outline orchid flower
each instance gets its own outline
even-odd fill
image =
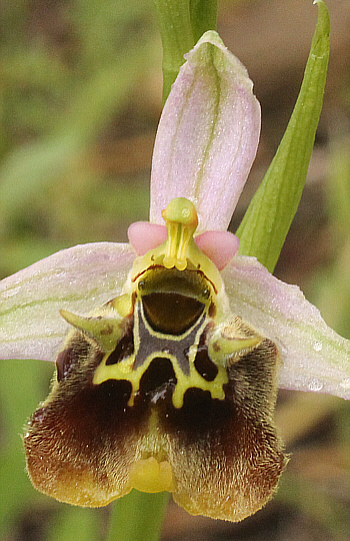
[[[350,343],[330,329],[297,287],[281,282],[253,257],[237,255],[239,238],[226,231],[256,153],[260,129],[260,109],[245,68],[223,45],[215,32],[207,32],[188,54],[164,107],[157,134],[152,165],[150,223],[134,223],[129,230],[130,244],[100,243],[77,246],[57,253],[0,282],[0,357],[56,360],[56,375],[49,397],[32,416],[24,438],[28,471],[35,487],[61,501],[83,506],[102,506],[136,488],[146,492],[171,491],[176,502],[189,512],[237,522],[258,510],[272,497],[287,461],[273,419],[277,388],[324,392],[350,399]]]

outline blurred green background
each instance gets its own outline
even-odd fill
[[[162,82],[161,67],[161,45],[151,0],[16,0],[0,0],[0,279],[60,249],[80,243],[105,240],[125,241],[128,224],[148,217],[150,168],[153,142],[161,109]],[[276,497],[261,512],[237,525],[188,515],[171,502],[161,535],[163,540],[206,540],[347,541],[350,537],[350,407],[344,400],[324,395],[281,392],[276,415],[279,427],[292,457]],[[291,283],[297,283],[320,309],[328,323],[350,339],[350,33],[350,2],[327,0],[332,24],[330,65],[323,111],[303,197],[274,274]],[[318,13],[310,0],[219,0],[218,29],[225,43],[247,67],[262,107],[262,136],[257,158],[231,225],[235,231],[276,150],[297,97]],[[107,535],[109,508],[98,510],[81,509],[58,503],[34,491],[26,475],[20,436],[26,418],[47,395],[53,364],[33,361],[0,361],[0,541],[100,540]]]

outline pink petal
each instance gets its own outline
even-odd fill
[[[222,273],[233,313],[241,316],[263,334],[273,340],[280,348],[283,364],[280,375],[280,387],[295,390],[323,392],[350,399],[350,342],[337,334],[323,320],[318,309],[307,301],[298,287],[286,284],[273,276],[254,258],[237,255]]]
[[[194,203],[199,217],[199,232],[210,230],[226,230],[256,154],[260,130],[260,106],[252,92],[252,84],[243,65],[225,48],[217,34],[211,30],[203,36],[194,48],[186,55],[187,61],[182,67],[165,105],[158,129],[153,156],[151,187],[151,202],[150,221],[162,225],[161,212],[174,197],[186,197]]]
[[[60,315],[58,310],[65,308],[71,311],[84,314],[101,305],[119,294],[135,257],[135,253],[130,245],[113,243],[95,243],[82,245],[58,252],[7,278],[0,282],[0,358],[55,360],[56,352],[69,327]]]
[[[198,246],[206,256],[210,258],[221,271],[238,251],[239,241],[238,237],[227,231],[208,231],[201,234],[194,239]],[[166,227],[156,224],[152,224],[148,222],[137,222],[130,225],[128,232],[129,241],[139,256],[144,255],[148,251],[155,248],[164,242],[167,236]]]
[[[167,235],[166,226],[164,225],[153,224],[148,222],[135,222],[128,227],[128,235],[129,241],[139,256],[146,254],[149,250],[153,249],[166,241]]]
[[[219,270],[222,270],[237,253],[239,245],[239,239],[233,234],[227,231],[206,231],[195,238],[195,241],[204,254],[213,261]]]

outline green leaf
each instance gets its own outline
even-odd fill
[[[25,461],[20,436],[23,431],[24,422],[34,410],[40,399],[44,399],[49,380],[52,375],[52,365],[38,361],[17,361],[13,360],[7,361],[2,360],[0,364],[0,401],[1,423],[0,470],[0,539],[10,539],[13,528],[17,517],[35,501],[41,497],[32,487],[25,470]]]
[[[317,0],[318,8],[318,21],[314,35],[301,89],[292,115],[285,133],[275,156],[266,174],[249,207],[237,232],[240,242],[239,254],[254,256],[272,272],[277,261],[285,239],[299,203],[305,182],[309,162],[311,155],[322,104],[329,56],[329,44],[330,22],[327,8],[323,1]]]

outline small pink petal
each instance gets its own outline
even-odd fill
[[[224,46],[216,32],[208,31],[199,41],[193,50],[189,52],[169,95],[160,120],[153,155],[151,182],[151,199],[150,222],[162,224],[161,212],[174,197],[186,197],[195,204],[199,220],[198,233],[210,230],[226,230],[256,154],[260,131],[260,106],[252,91],[253,85],[243,65]]]
[[[28,359],[55,360],[57,349],[67,333],[69,326],[60,315],[59,310],[64,308],[74,312],[84,314],[100,306],[120,293],[136,254],[130,244],[106,243],[80,245],[58,252],[5,279],[0,282],[0,359]]]
[[[227,231],[207,231],[195,237],[195,241],[204,254],[212,260],[219,270],[222,270],[237,253],[239,245],[239,239],[233,234]]]
[[[135,250],[138,256],[141,256],[145,254],[150,250],[155,248],[166,241],[167,236],[166,225],[153,224],[148,222],[135,222],[128,227],[128,235],[129,241]]]
[[[246,320],[265,336],[274,341],[280,349],[282,364],[279,381],[280,387],[294,390],[323,392],[350,399],[350,342],[336,333],[326,324],[317,308],[307,301],[298,287],[284,283],[272,275],[254,257],[236,256],[226,267],[222,273],[232,312]]]

